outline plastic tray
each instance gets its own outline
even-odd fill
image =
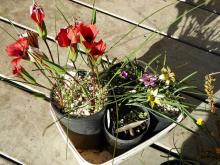
[[[158,133],[140,144],[124,153],[112,159],[100,164],[101,165],[112,165],[114,162],[114,165],[120,164],[121,163],[125,161],[129,158],[145,149],[145,148],[149,146],[164,136],[170,131],[178,124],[175,123],[173,123]],[[95,164],[91,163],[84,159],[77,149],[75,148],[73,143],[72,142],[67,136],[63,128],[59,122],[56,122],[56,125],[63,138],[67,144],[75,159],[77,160],[78,164],[79,165],[93,165]],[[57,119],[54,111],[51,107],[50,110],[50,111],[55,122]],[[177,123],[181,122],[183,118],[183,117],[182,113],[177,119]]]

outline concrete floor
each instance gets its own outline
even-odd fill
[[[180,78],[197,69],[198,73],[192,82],[202,91],[204,75],[211,72],[219,71],[220,57],[204,50],[209,49],[216,53],[220,53],[220,39],[218,32],[220,28],[218,25],[220,18],[217,14],[211,14],[207,11],[200,9],[195,10],[193,13],[186,16],[174,25],[170,26],[173,21],[184,12],[191,8],[189,5],[178,2],[161,11],[143,23],[143,25],[152,29],[156,29],[174,36],[180,40],[189,42],[189,45],[160,35],[158,35],[147,43],[142,50],[138,52],[137,56],[145,60],[153,57],[155,54],[167,52],[169,62]],[[0,81],[0,151],[5,153],[29,165],[41,164],[45,165],[54,164],[60,165],[65,164],[76,164],[76,161],[69,150],[66,160],[66,145],[55,125],[48,130],[45,136],[41,136],[44,130],[53,120],[49,111],[49,103],[28,94]],[[158,0],[153,1],[137,0],[131,2],[125,1],[117,1],[97,0],[96,5],[100,8],[137,22],[154,11],[172,2],[170,0],[166,1]],[[100,31],[99,36],[104,39],[109,47],[131,28],[134,27],[132,25],[104,14],[98,13],[97,18],[97,25]],[[32,0],[23,0],[21,4],[16,0],[0,0],[0,15],[18,22],[32,28],[36,27],[29,18],[29,7],[32,3]],[[115,56],[121,59],[140,44],[145,38],[144,35],[149,36],[152,31],[141,28],[138,28],[109,53],[111,57]],[[91,10],[66,0],[59,0],[57,3],[67,17],[71,20],[73,17],[86,22],[90,22]],[[145,148],[143,154],[139,153],[122,164],[126,165],[139,164],[156,165],[163,162],[167,159],[162,157],[163,153],[151,148]],[[5,50],[5,46],[9,43],[13,41],[6,33],[0,30],[0,37],[1,41],[0,48],[0,54],[2,54],[0,62],[0,73],[10,77],[11,73],[9,64],[10,58],[6,56]],[[49,35],[55,36],[54,23],[55,13],[55,1],[47,0],[38,0],[46,12],[46,21]],[[218,0],[208,0],[205,8],[219,10],[220,5]],[[172,148],[172,135],[170,132],[169,136],[159,142]],[[0,26],[5,28],[12,34],[16,36],[14,29],[5,23],[0,22]],[[57,23],[59,28],[66,25],[62,17],[58,15]],[[4,159],[0,159],[0,164],[11,164]],[[53,53],[56,48],[54,43],[50,43]],[[64,61],[66,52],[62,50],[62,61]],[[91,5],[91,0],[80,0]],[[39,78],[38,81],[47,84],[43,78]],[[29,70],[33,69],[27,64],[24,64]],[[217,79],[217,86],[220,86],[220,79]],[[34,77],[39,77],[38,73],[34,73]],[[199,48],[196,47],[191,44],[196,44]],[[43,45],[42,50],[45,50],[45,46]],[[183,144],[180,141],[179,145]]]

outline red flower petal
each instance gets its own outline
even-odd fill
[[[91,24],[85,25],[87,24],[80,23],[78,29],[79,27],[79,31],[80,33],[86,41],[86,42],[91,43],[94,41],[98,33],[98,32],[95,25]]]
[[[22,37],[14,43],[11,44],[7,46],[6,51],[9,56],[23,57],[27,54],[27,50],[29,46],[28,43],[28,41],[26,37]]]
[[[19,63],[20,63],[21,59],[22,58],[16,58],[11,61],[12,69],[12,73],[15,75],[17,75],[21,73],[22,72],[22,68]]]
[[[71,41],[71,44],[74,45],[75,45],[75,44],[80,42],[80,35],[79,28],[79,24],[75,24],[75,26],[70,26],[68,29],[68,37]]]
[[[100,55],[101,57],[105,52],[106,48],[106,44],[107,43],[103,42],[103,40],[99,40],[101,41],[95,42],[89,47],[91,47],[90,54],[95,58],[93,59],[97,59]]]
[[[56,39],[58,42],[59,46],[64,47],[68,47],[69,46],[71,41],[68,37],[67,34],[68,36],[68,28],[61,28],[57,36],[56,35]]]
[[[44,19],[45,15],[44,11],[43,10],[40,6],[37,5],[37,3],[34,3],[32,7],[31,5],[30,11],[31,17],[38,25],[41,25]]]

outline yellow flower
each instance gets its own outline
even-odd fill
[[[152,109],[155,105],[156,104],[160,105],[160,103],[161,105],[160,100],[163,96],[164,95],[159,95],[158,93],[158,89],[154,90],[150,90],[150,92],[148,93],[151,93],[147,96],[147,100],[150,104],[150,105]]]
[[[198,118],[196,122],[196,124],[200,126],[204,125],[204,120],[202,118]]]
[[[161,70],[161,75],[159,77],[160,80],[164,81],[167,86],[168,84],[169,86],[170,82],[175,82],[175,75],[167,65],[167,68],[163,67]]]

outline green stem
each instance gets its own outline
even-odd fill
[[[45,78],[49,81],[52,86],[54,85],[54,84],[48,77],[44,71],[40,68],[39,64],[36,60],[35,58],[36,63],[34,62],[35,65],[40,71],[44,76],[45,77],[47,77]]]
[[[45,43],[50,55],[52,61],[54,64],[54,60],[52,54],[52,53],[49,46],[46,39],[45,41],[44,39],[44,43]]]

